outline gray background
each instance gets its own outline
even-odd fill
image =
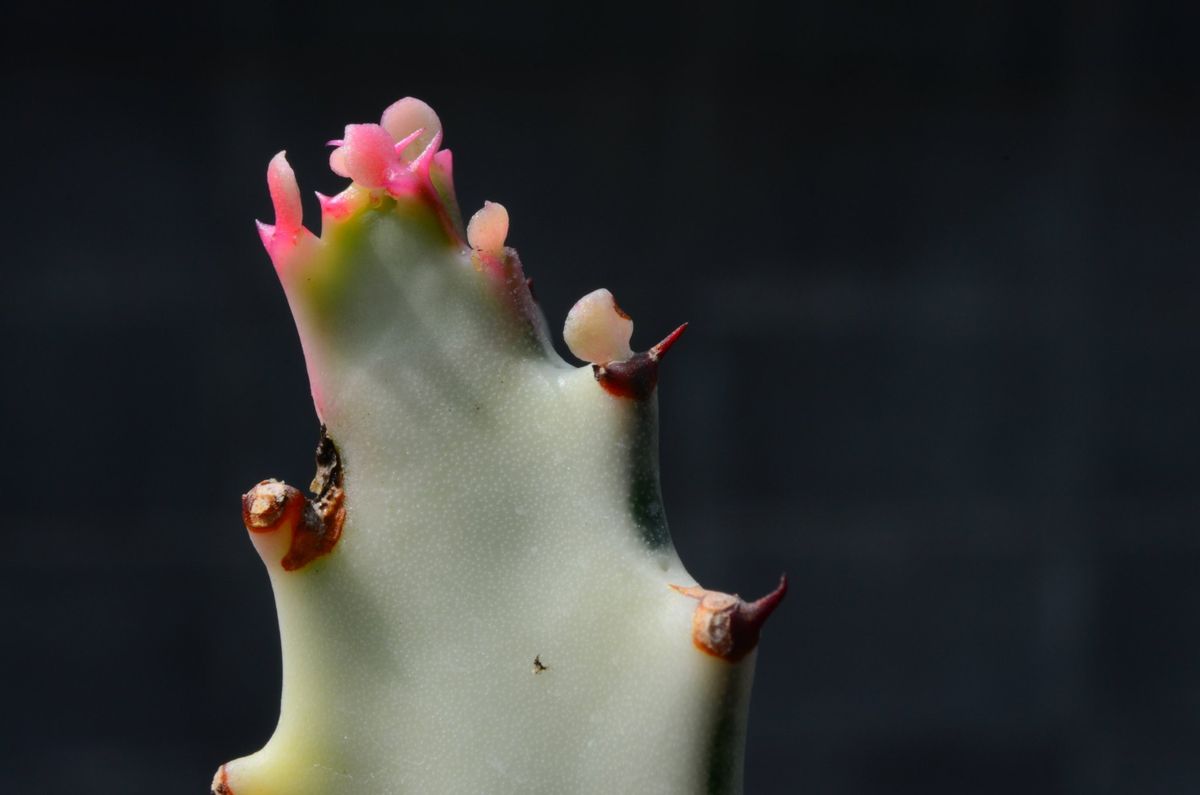
[[[786,569],[793,591],[764,634],[750,725],[747,782],[749,793],[1191,793],[1200,790],[1200,508],[1196,490],[1200,116],[1195,18],[1133,2],[904,4],[827,1],[778,7],[750,0],[734,4],[540,6],[235,3],[77,8],[47,1],[7,12],[3,81],[3,331],[6,500],[0,575],[4,717],[0,724],[0,789],[6,792],[201,793],[217,764],[261,745],[277,717],[279,662],[271,592],[239,521],[238,494],[266,475],[307,483],[317,430],[293,325],[251,220],[271,217],[263,174],[271,154],[286,147],[305,190],[337,191],[321,143],[405,94],[423,97],[442,114],[465,209],[498,199],[554,330],[583,293],[607,285],[635,319],[642,348],[685,319],[693,325],[665,365],[661,387],[664,487],[676,545],[694,575],[710,586],[757,596]]]

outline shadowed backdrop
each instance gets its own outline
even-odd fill
[[[635,345],[644,348],[686,319],[690,330],[665,364],[660,385],[664,493],[675,542],[686,565],[704,585],[757,597],[786,569],[793,589],[764,633],[748,732],[748,793],[1188,793],[1200,789],[1200,521],[1198,437],[1200,73],[1194,18],[1133,3],[796,3],[785,9],[750,0],[641,8],[618,5],[390,5],[229,2],[79,9],[49,1],[9,11],[0,98],[4,152],[2,329],[5,337],[5,513],[0,598],[5,718],[0,725],[0,791],[50,793],[200,793],[219,763],[260,747],[277,718],[280,659],[270,586],[240,524],[239,494],[265,476],[308,482],[317,430],[294,326],[252,222],[271,215],[264,174],[269,157],[286,148],[315,219],[314,191],[337,192],[322,143],[406,94],[426,99],[442,116],[465,212],[493,199],[510,209],[511,232],[555,334],[576,297],[606,285],[636,321]]]

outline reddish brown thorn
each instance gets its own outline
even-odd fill
[[[642,399],[648,397],[654,390],[657,384],[659,361],[681,336],[688,324],[684,323],[660,342],[645,352],[637,353],[625,360],[593,365],[594,376],[604,389],[615,396]]]
[[[225,765],[222,765],[216,773],[212,782],[211,789],[212,795],[234,795],[234,792],[228,783],[228,777]]]
[[[698,586],[669,586],[680,594],[700,600],[693,614],[692,629],[693,641],[697,648],[711,655],[733,662],[739,661],[757,646],[761,630],[767,619],[783,600],[787,591],[787,576],[782,574],[779,584],[774,591],[753,602],[747,603],[738,596],[705,589]]]
[[[656,360],[661,359],[681,336],[689,324],[685,322],[673,331],[665,338],[653,347],[647,352],[649,356]]]
[[[339,540],[345,520],[345,495],[342,486],[342,467],[336,447],[323,428],[317,450],[317,474],[310,486],[317,495],[315,499],[307,499],[300,491],[277,480],[264,480],[242,497],[242,513],[245,526],[251,533],[271,533],[289,527],[291,534],[288,551],[279,563],[288,571],[300,569],[316,558],[329,553]]]

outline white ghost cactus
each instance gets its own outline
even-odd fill
[[[699,588],[683,567],[669,538],[658,482],[655,387],[660,359],[684,327],[641,354],[630,349],[632,323],[605,289],[586,295],[567,315],[565,341],[586,366],[572,367],[555,354],[515,250],[505,247],[509,216],[500,204],[486,203],[463,230],[440,123],[430,107],[410,97],[387,108],[380,124],[350,125],[331,156],[332,169],[354,181],[337,197],[323,197],[320,237],[304,228],[296,179],[282,152],[270,162],[267,179],[277,222],[259,226],[296,320],[322,431],[312,498],[276,480],[263,481],[243,497],[243,518],[275,591],[283,651],[282,706],[277,728],[263,749],[219,768],[212,789],[225,795],[366,795],[370,793],[738,793],[747,706],[759,628],[784,595],[785,583],[757,603]]]

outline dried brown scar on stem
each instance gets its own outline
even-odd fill
[[[786,575],[782,575],[776,590],[749,604],[735,594],[731,595],[694,586],[688,587],[669,585],[675,591],[700,601],[693,614],[692,627],[693,643],[702,651],[730,662],[737,662],[757,646],[761,629],[767,619],[783,600],[787,591]]]
[[[228,783],[228,776],[225,765],[222,765],[216,773],[212,782],[211,789],[212,795],[235,795],[233,790]]]
[[[289,549],[280,562],[287,572],[301,569],[313,560],[329,553],[339,540],[345,520],[345,498],[342,466],[337,449],[323,425],[316,453],[317,472],[309,488],[317,495],[309,500],[299,490],[275,479],[263,480],[242,497],[243,523],[251,533],[271,533],[281,530],[291,530]]]
[[[665,338],[646,352],[637,353],[625,360],[592,365],[595,378],[606,391],[616,396],[641,399],[650,395],[657,385],[659,361],[680,337],[689,324],[683,323]]]

